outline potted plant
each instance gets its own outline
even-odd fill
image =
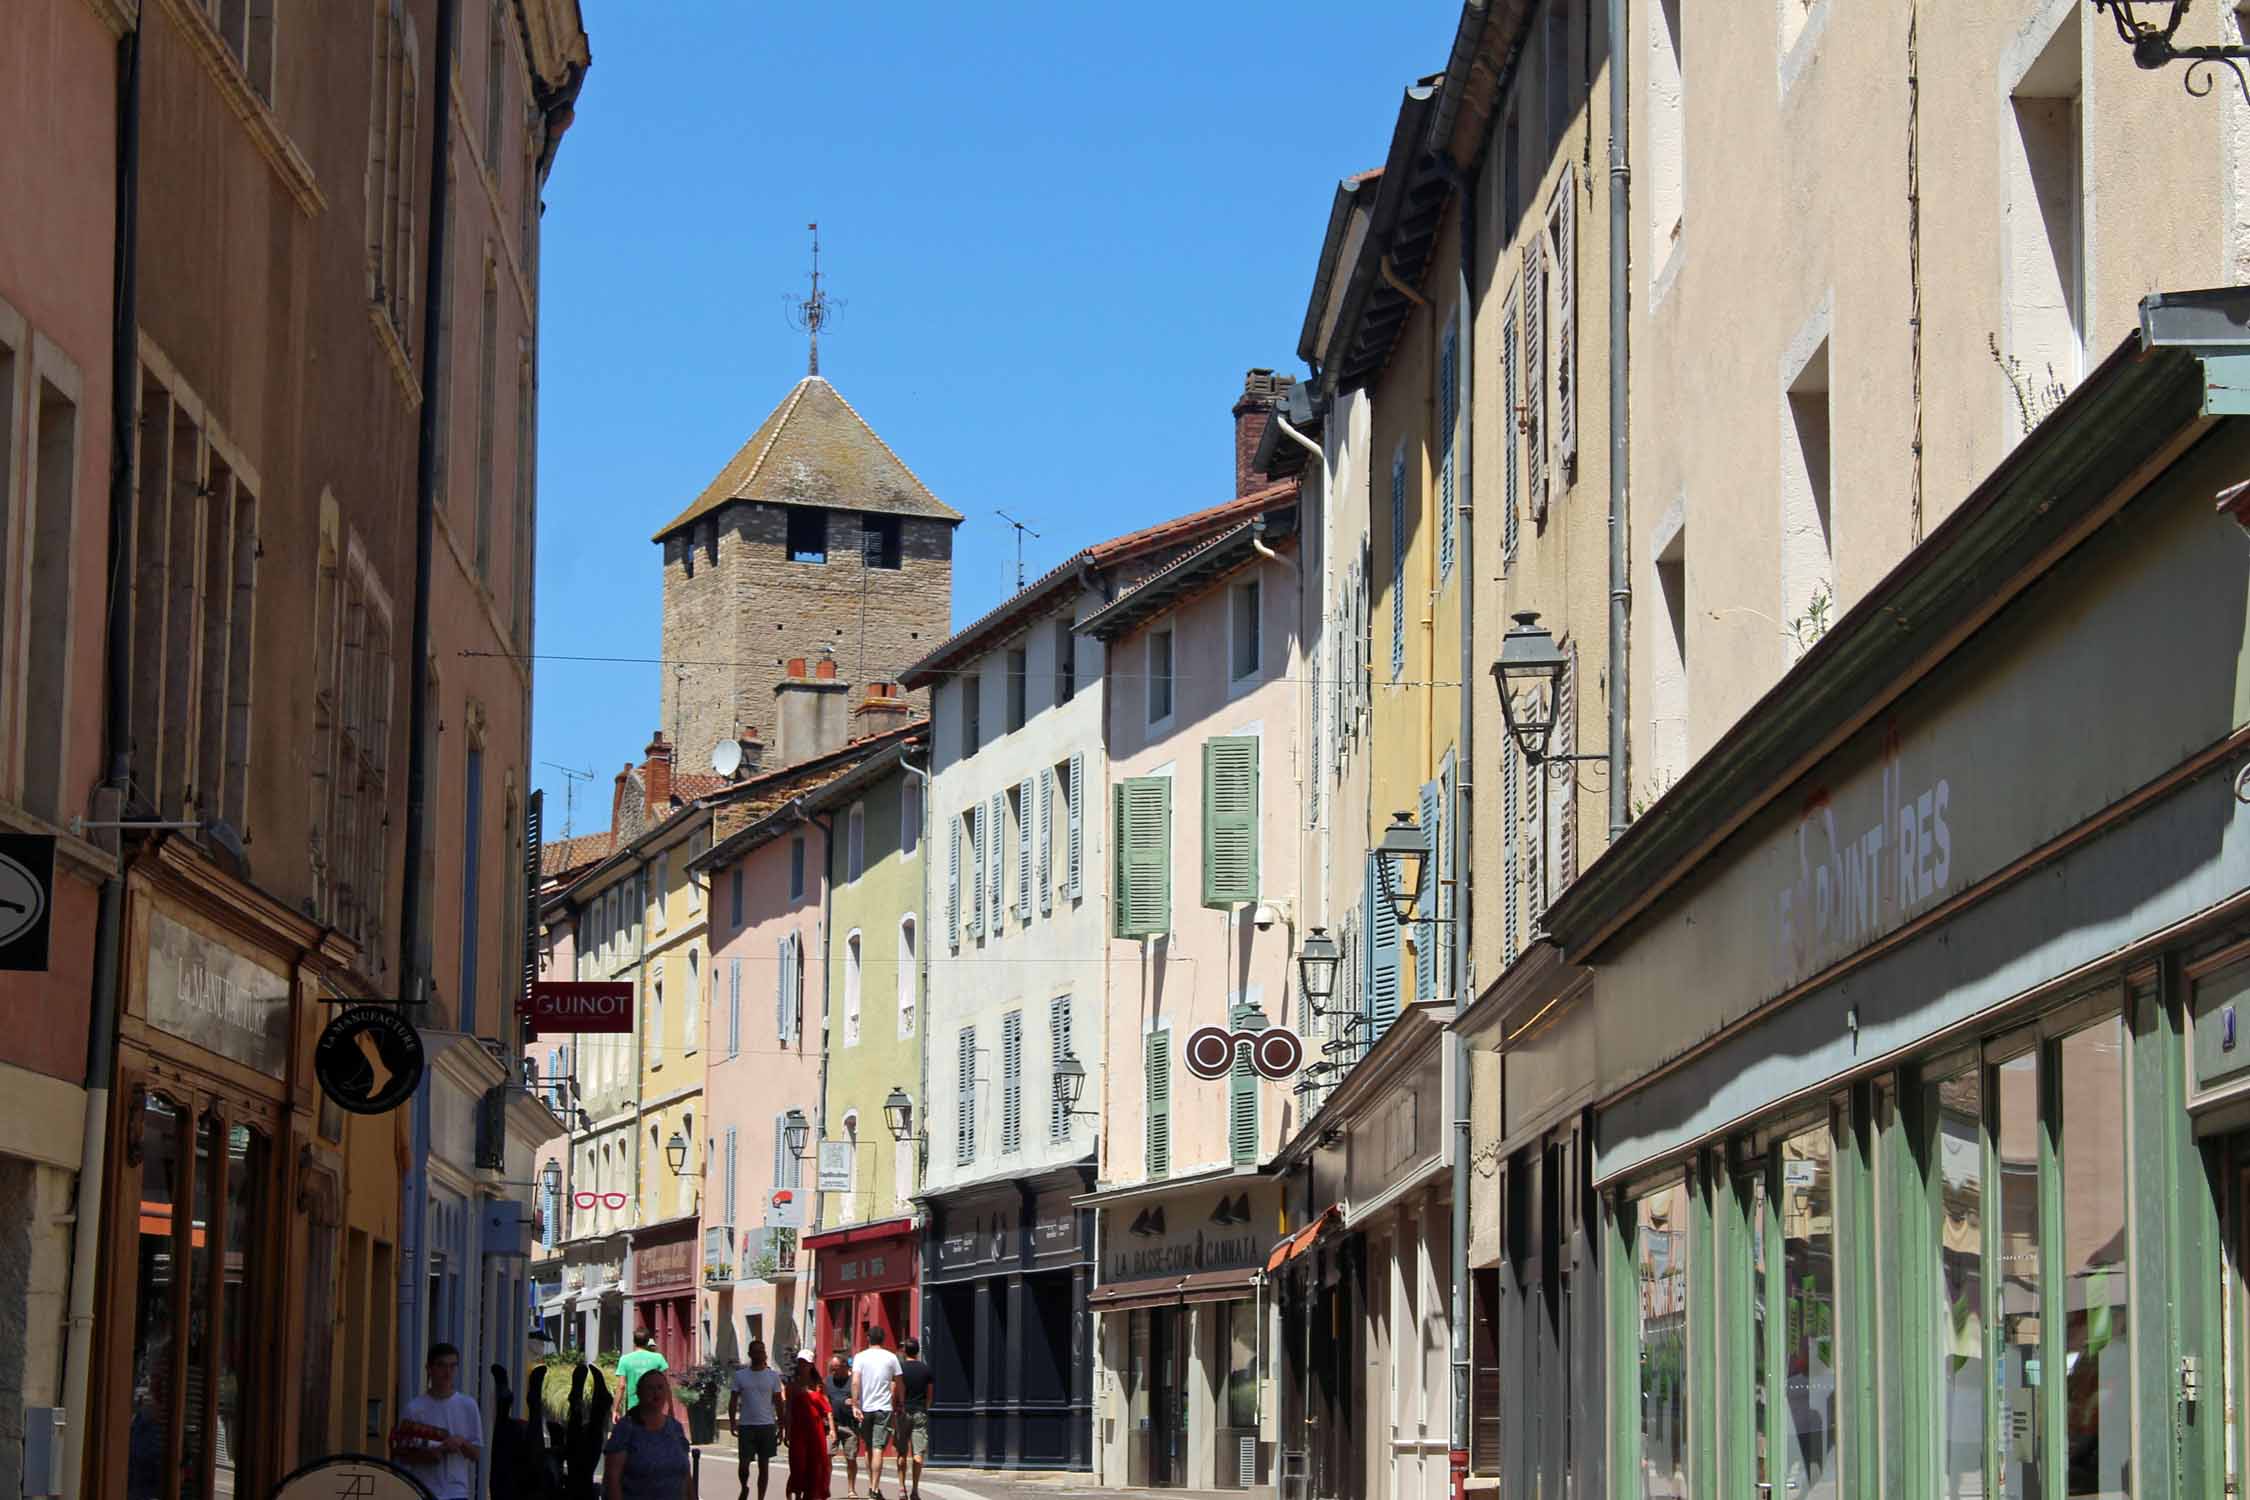
[[[690,1442],[709,1445],[717,1440],[719,1396],[727,1381],[729,1373],[725,1367],[711,1363],[700,1363],[681,1373],[677,1382],[678,1399],[687,1407]]]

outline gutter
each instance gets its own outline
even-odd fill
[[[913,1194],[900,1196],[917,1201],[922,1191],[928,1145],[930,1104],[927,1017],[932,938],[928,932],[934,855],[932,851],[934,735],[928,748],[929,765],[917,767],[901,752],[900,768],[920,781],[921,846],[924,851],[921,899],[917,921],[917,958],[916,1033],[918,1064],[916,1100],[922,1115],[919,1132],[913,1138],[916,1168]]]
[[[114,799],[107,817],[122,817],[131,783],[131,621],[125,538],[132,534],[132,437],[136,421],[131,399],[137,355],[137,252],[142,29],[136,26],[119,38],[117,55],[118,84],[111,373],[112,442],[108,512],[104,727],[109,762],[104,790]],[[124,932],[123,847],[99,892],[81,1153],[75,1189],[62,1398],[65,1420],[76,1428],[65,1433],[61,1495],[75,1499],[81,1490],[92,1424],[88,1405],[100,1262],[102,1205],[121,993],[120,978]]]
[[[1629,431],[1629,282],[1630,168],[1628,156],[1629,50],[1627,0],[1607,0],[1607,42],[1610,51],[1609,108],[1609,254],[1610,465],[1609,548],[1610,598],[1608,642],[1608,722],[1609,840],[1615,842],[1631,822],[1628,779],[1628,639],[1630,604],[1628,512],[1630,460]]]
[[[826,1196],[818,1187],[818,1149],[827,1139],[829,1079],[831,1000],[833,957],[830,951],[832,934],[834,878],[833,816],[808,812],[802,795],[788,805],[799,821],[817,826],[823,834],[821,918],[819,938],[822,963],[823,1036],[818,1077],[818,1092],[814,1130],[815,1170],[812,1222],[808,1234],[821,1232]],[[803,1326],[812,1327],[810,1315]]]

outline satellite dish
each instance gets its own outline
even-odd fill
[[[711,762],[714,771],[721,776],[732,777],[740,770],[743,759],[743,753],[739,742],[731,738],[719,740],[712,751]]]

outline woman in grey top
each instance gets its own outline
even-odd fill
[[[697,1500],[692,1488],[692,1460],[686,1435],[672,1412],[672,1395],[667,1372],[651,1368],[638,1381],[635,1406],[616,1424],[605,1445],[604,1489],[606,1500]]]

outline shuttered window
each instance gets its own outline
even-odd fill
[[[743,961],[739,958],[730,960],[729,973],[728,1035],[727,1055],[731,1058],[739,1055],[741,1036],[741,991],[743,972]]]
[[[1022,1146],[1022,1086],[1023,1016],[1019,1009],[1003,1016],[1002,1061],[1002,1111],[1000,1151],[1004,1154],[1019,1152]]]
[[[1391,640],[1390,645],[1390,673],[1393,681],[1398,680],[1403,672],[1405,628],[1406,501],[1405,493],[1406,473],[1405,460],[1402,452],[1394,456],[1391,472],[1390,535],[1391,568],[1390,587]]]
[[[1308,653],[1312,664],[1311,703],[1311,741],[1309,757],[1312,772],[1307,792],[1306,829],[1316,829],[1320,826],[1325,770],[1325,723],[1329,708],[1324,692],[1323,677],[1324,651],[1316,649]]]
[[[1366,861],[1363,901],[1364,963],[1363,1010],[1369,1024],[1361,1029],[1368,1044],[1378,1039],[1396,1019],[1400,1006],[1400,934],[1395,915],[1385,893],[1373,854]]]
[[[1520,436],[1514,414],[1520,410],[1521,394],[1520,364],[1517,343],[1518,303],[1511,301],[1503,315],[1500,341],[1503,385],[1503,410],[1511,418],[1502,422],[1504,486],[1502,528],[1503,562],[1513,562],[1517,553],[1521,510]]]
[[[1433,889],[1437,872],[1436,852],[1441,843],[1442,810],[1439,784],[1434,781],[1423,783],[1418,794],[1424,850],[1420,876],[1422,884],[1415,907],[1414,944],[1416,958],[1415,993],[1418,1001],[1438,999],[1438,947],[1440,940],[1433,918],[1437,915]]]
[[[985,879],[987,846],[990,840],[990,825],[983,823],[979,808],[972,807],[966,815],[970,857],[968,902],[969,906],[968,932],[973,937],[983,937],[985,930]]]
[[[1520,759],[1511,736],[1503,735],[1500,749],[1503,772],[1504,906],[1504,942],[1503,963],[1512,962],[1519,950],[1521,866],[1520,850],[1522,801]]]
[[[784,1046],[792,1041],[796,1033],[798,984],[797,979],[797,944],[793,934],[781,939],[778,948],[777,975],[777,1038]]]
[[[1453,570],[1455,546],[1456,467],[1455,462],[1458,397],[1458,336],[1456,327],[1449,322],[1442,341],[1438,375],[1439,443],[1439,573],[1441,585],[1449,581]]]
[[[1544,525],[1547,505],[1545,453],[1546,419],[1545,289],[1543,283],[1543,249],[1537,235],[1522,248],[1521,402],[1518,407],[1526,463],[1525,484],[1533,524]]]
[[[1442,763],[1438,783],[1439,833],[1434,835],[1436,887],[1432,897],[1440,921],[1435,934],[1436,967],[1439,999],[1451,998],[1463,978],[1455,972],[1458,954],[1455,936],[1457,916],[1455,905],[1455,848],[1457,831],[1452,823],[1456,812],[1454,756],[1449,751]]]
[[[961,940],[961,914],[962,824],[959,818],[949,819],[948,866],[946,893],[946,930],[948,946],[958,948]]]
[[[1038,782],[1037,822],[1037,875],[1038,909],[1041,915],[1051,915],[1053,904],[1052,875],[1052,859],[1055,836],[1054,807],[1054,767],[1041,767]]]
[[[1003,844],[1006,826],[1006,793],[994,792],[990,799],[982,851],[989,874],[988,909],[989,915],[989,936],[996,938],[1003,935],[1006,926],[1004,896],[1006,864],[1006,851]]]
[[[1237,1042],[1229,1079],[1229,1151],[1231,1164],[1237,1167],[1255,1166],[1259,1153],[1259,1125],[1258,1076],[1253,1062],[1251,1044]],[[1267,1025],[1264,1015],[1256,1007],[1236,1006],[1231,1022],[1236,1030],[1262,1031]]]
[[[956,1164],[965,1166],[973,1161],[976,1147],[975,1136],[976,1039],[972,1027],[963,1029],[959,1036],[957,1064],[957,1119]]]
[[[1017,909],[1020,923],[1028,926],[1033,916],[1032,877],[1033,866],[1032,845],[1041,827],[1035,815],[1034,783],[1028,776],[1017,787],[1015,805],[1017,824]]]
[[[1050,1049],[1051,1075],[1050,1141],[1056,1143],[1066,1140],[1069,1134],[1070,1118],[1059,1082],[1063,1059],[1074,1052],[1072,1037],[1072,997],[1065,995],[1050,999]]]
[[[846,881],[856,881],[863,876],[865,865],[865,820],[864,805],[855,803],[849,810],[847,821]]]
[[[1575,173],[1566,166],[1550,206],[1548,228],[1554,283],[1554,408],[1556,481],[1567,485],[1575,480],[1577,449],[1575,370]]]
[[[1253,735],[1209,738],[1203,746],[1203,904],[1208,907],[1227,907],[1259,900],[1259,739]]]
[[[1170,930],[1171,816],[1171,782],[1169,777],[1138,777],[1124,779],[1115,787],[1113,936],[1142,937],[1164,934]]]
[[[1169,1073],[1170,1063],[1169,1030],[1158,1030],[1147,1035],[1144,1074],[1145,1084],[1146,1176],[1152,1180],[1169,1176],[1171,1133]]]
[[[723,1179],[721,1189],[724,1225],[731,1226],[737,1225],[738,1128],[730,1125],[725,1132],[722,1160]]]
[[[1082,899],[1082,837],[1083,815],[1087,797],[1083,754],[1074,753],[1070,759],[1067,778],[1060,789],[1067,805],[1068,836],[1066,870],[1066,897],[1074,903]]]

